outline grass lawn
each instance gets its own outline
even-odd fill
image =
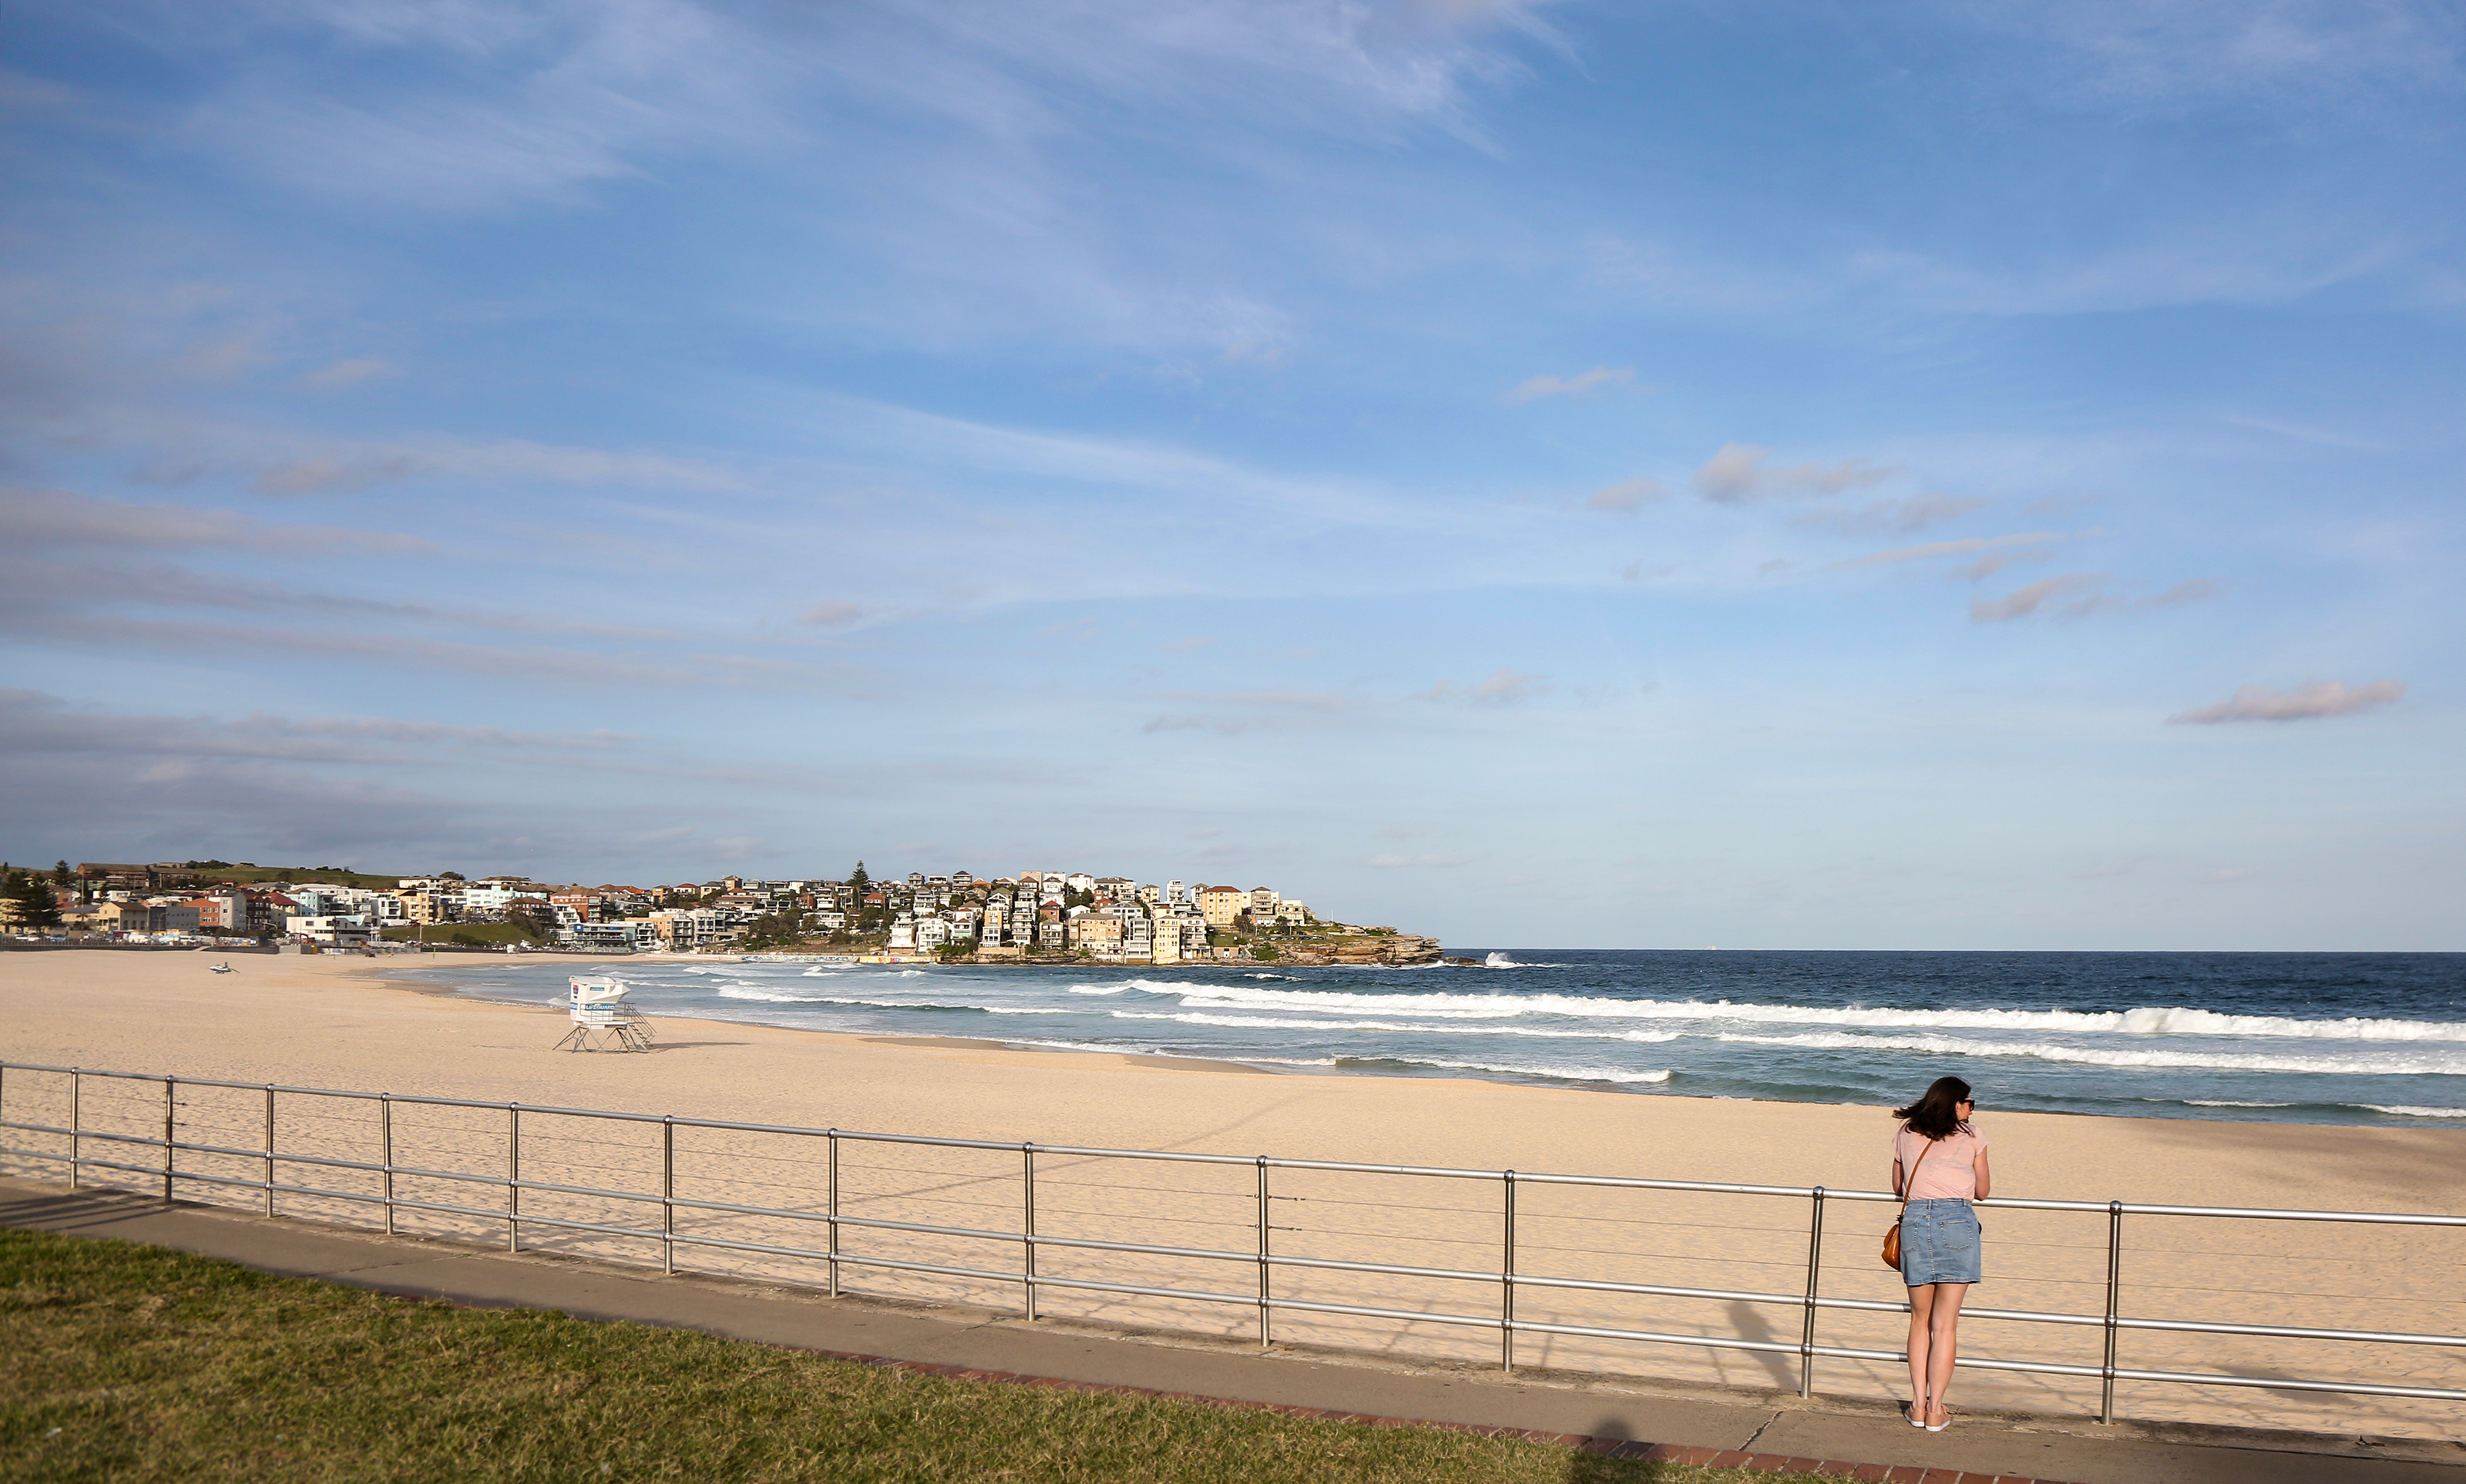
[[[0,1476],[14,1480],[517,1479],[1222,1481],[1227,1484],[1307,1484],[1341,1480],[1647,1484],[1816,1484],[1816,1478],[1599,1459],[1552,1447],[1434,1430],[1351,1426],[1236,1408],[915,1376],[695,1334],[532,1311],[471,1311],[258,1273],[235,1265],[123,1243],[0,1230]]]

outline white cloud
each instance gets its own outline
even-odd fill
[[[801,616],[803,622],[824,626],[839,626],[856,622],[868,616],[869,610],[855,602],[843,600],[832,600],[818,603],[808,608]]]
[[[1596,491],[1584,501],[1584,507],[1593,510],[1626,513],[1633,512],[1645,504],[1658,502],[1666,498],[1666,491],[1655,480],[1637,478],[1611,484]]]
[[[1501,401],[1513,407],[1555,396],[1578,397],[1603,385],[1633,385],[1637,376],[1633,368],[1597,367],[1583,372],[1565,378],[1551,374],[1535,375],[1502,395]]]
[[[1850,488],[1879,483],[1898,472],[1894,466],[1875,466],[1856,457],[1829,465],[1807,463],[1780,468],[1768,464],[1768,449],[1736,442],[1724,444],[1696,473],[1693,483],[1705,499],[1719,504],[1740,504],[1761,499],[1832,495]]]
[[[2399,701],[2407,690],[2402,683],[2384,681],[2356,686],[2337,681],[2310,681],[2283,692],[2256,685],[2242,686],[2226,701],[2167,716],[2166,723],[2202,725],[2254,721],[2280,722],[2324,718],[2353,714]]]

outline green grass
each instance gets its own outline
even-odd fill
[[[1420,1428],[1347,1426],[1239,1408],[924,1377],[688,1333],[532,1311],[471,1311],[255,1272],[231,1264],[123,1243],[0,1230],[0,1476],[14,1480],[872,1480],[1202,1481],[1208,1484],[1320,1484],[1320,1480],[1438,1484],[1815,1484],[1815,1478],[1598,1459],[1553,1447]]]

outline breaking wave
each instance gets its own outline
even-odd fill
[[[1532,1076],[1562,1080],[1629,1084],[1657,1084],[1669,1082],[1674,1073],[1672,1068],[1639,1070],[1603,1066],[1559,1066],[1456,1061],[1396,1055],[1374,1057],[1336,1057],[1335,1065],[1359,1065],[1387,1064]]]
[[[2400,1116],[2441,1118],[2466,1118],[2466,1108],[2443,1108],[2399,1105],[2381,1105],[2364,1104],[2359,1106],[2377,1112]]]
[[[1469,1018],[1502,1018],[1539,1014],[1583,1018],[1705,1021],[1779,1024],[1819,1024],[1861,1027],[2028,1030],[2155,1036],[2163,1035],[2230,1036],[2394,1042],[2423,1041],[2466,1043],[2466,1023],[2378,1019],[2305,1020],[2288,1017],[2231,1015],[2186,1007],[2149,1007],[2111,1012],[2079,1012],[2064,1010],[1938,1009],[1796,1006],[1751,1002],[1635,1000],[1562,995],[1370,994],[1258,988],[1237,985],[1163,984],[1141,980],[1131,986],[1155,992],[1179,991],[1191,1007],[1406,1013]]]
[[[2009,1056],[2091,1066],[2176,1068],[2365,1075],[2466,1075],[2466,1051],[2426,1051],[2409,1055],[2386,1052],[2352,1056],[2290,1056],[2179,1047],[2133,1049],[2006,1042],[1986,1042],[1946,1037],[1859,1036],[1835,1031],[1784,1036],[1721,1035],[1715,1039],[1730,1043],[1820,1049],[1890,1049],[1975,1056]]]
[[[1209,1014],[1205,1012],[1147,1012],[1118,1009],[1105,1012],[1115,1019],[1175,1023],[1228,1028],[1285,1029],[1314,1031],[1371,1031],[1410,1034],[1465,1035],[1501,1035],[1541,1039],[1611,1040],[1638,1043],[1662,1043],[1680,1039],[1678,1031],[1625,1030],[1583,1031],[1499,1025],[1426,1024],[1374,1021],[1321,1021]],[[1047,1013],[1021,1011],[1010,1013]]]

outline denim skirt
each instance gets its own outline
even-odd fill
[[[1909,1201],[1901,1219],[1900,1262],[1905,1284],[1912,1287],[1939,1283],[1973,1284],[1982,1281],[1981,1226],[1969,1202],[1959,1197]]]

